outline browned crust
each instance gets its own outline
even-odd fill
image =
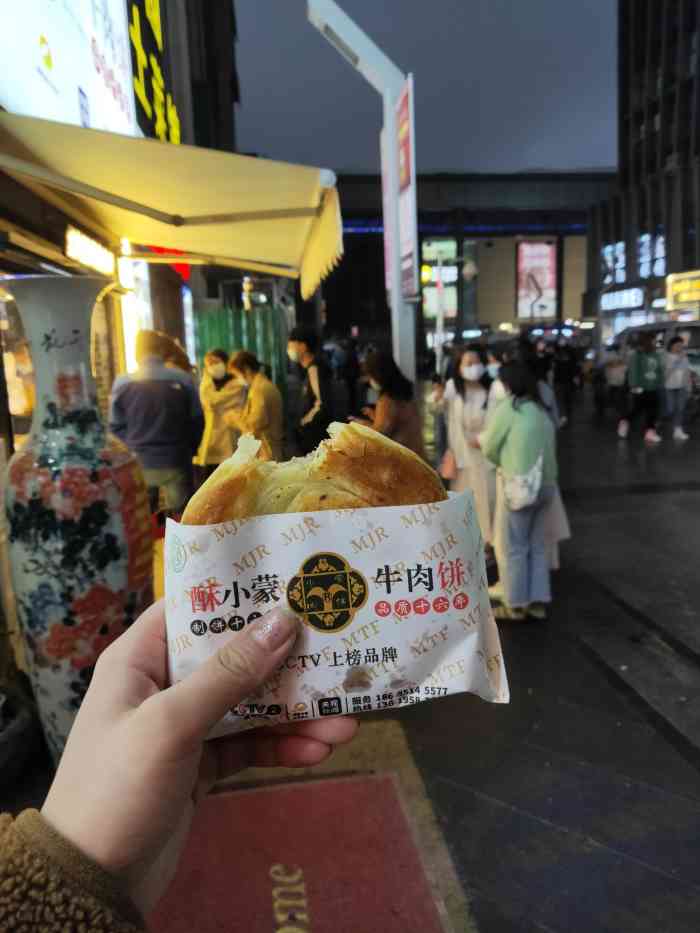
[[[304,460],[283,464],[257,461],[242,463],[230,460],[221,465],[191,499],[182,516],[182,523],[195,525],[214,524],[258,515],[400,505],[411,505],[441,501],[447,498],[443,484],[436,472],[414,453],[366,427],[354,425],[333,426],[331,439],[323,442],[316,455]]]
[[[309,470],[312,479],[327,479],[372,507],[416,504],[441,501],[447,498],[443,483],[437,473],[417,455],[373,430],[354,423],[335,435],[333,440],[324,444],[322,454]]]
[[[181,519],[184,524],[197,525],[214,524],[252,516],[257,493],[257,487],[262,471],[261,462],[255,461],[243,466],[229,467],[228,463],[221,464],[213,474],[191,498],[185,509]]]

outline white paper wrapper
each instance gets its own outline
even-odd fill
[[[441,696],[468,691],[492,702],[508,702],[509,694],[499,637],[488,599],[483,547],[472,496],[468,491],[443,502],[424,505],[267,516],[209,526],[190,526],[168,521],[165,542],[166,567],[165,582],[169,664],[172,683],[183,679],[247,624],[275,606],[288,605],[303,619],[302,631],[287,662],[262,689],[227,714],[211,735],[234,733],[253,726],[405,706]]]

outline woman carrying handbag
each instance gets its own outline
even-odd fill
[[[509,395],[496,410],[480,440],[483,455],[498,467],[498,482],[494,540],[503,591],[503,603],[495,609],[496,618],[524,621],[528,616],[544,620],[551,597],[549,559],[546,535],[547,513],[554,495],[558,475],[554,427],[541,401],[534,373],[521,363],[509,363],[502,367],[499,375]]]

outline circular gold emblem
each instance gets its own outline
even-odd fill
[[[349,625],[358,610],[365,604],[368,594],[367,582],[361,573],[351,567],[345,558],[333,553],[319,553],[307,559],[298,572],[290,581],[287,588],[287,596],[290,607],[313,629],[326,633],[337,632]]]

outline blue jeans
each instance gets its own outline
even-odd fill
[[[536,501],[532,506],[516,511],[508,511],[506,547],[506,572],[503,580],[506,602],[512,608],[524,608],[534,603],[549,603],[551,599],[549,560],[545,535],[546,513],[554,494],[554,486],[542,486]]]
[[[684,387],[680,389],[666,389],[667,409],[667,414],[672,420],[672,424],[674,429],[683,427],[683,417],[687,401],[688,393]]]

